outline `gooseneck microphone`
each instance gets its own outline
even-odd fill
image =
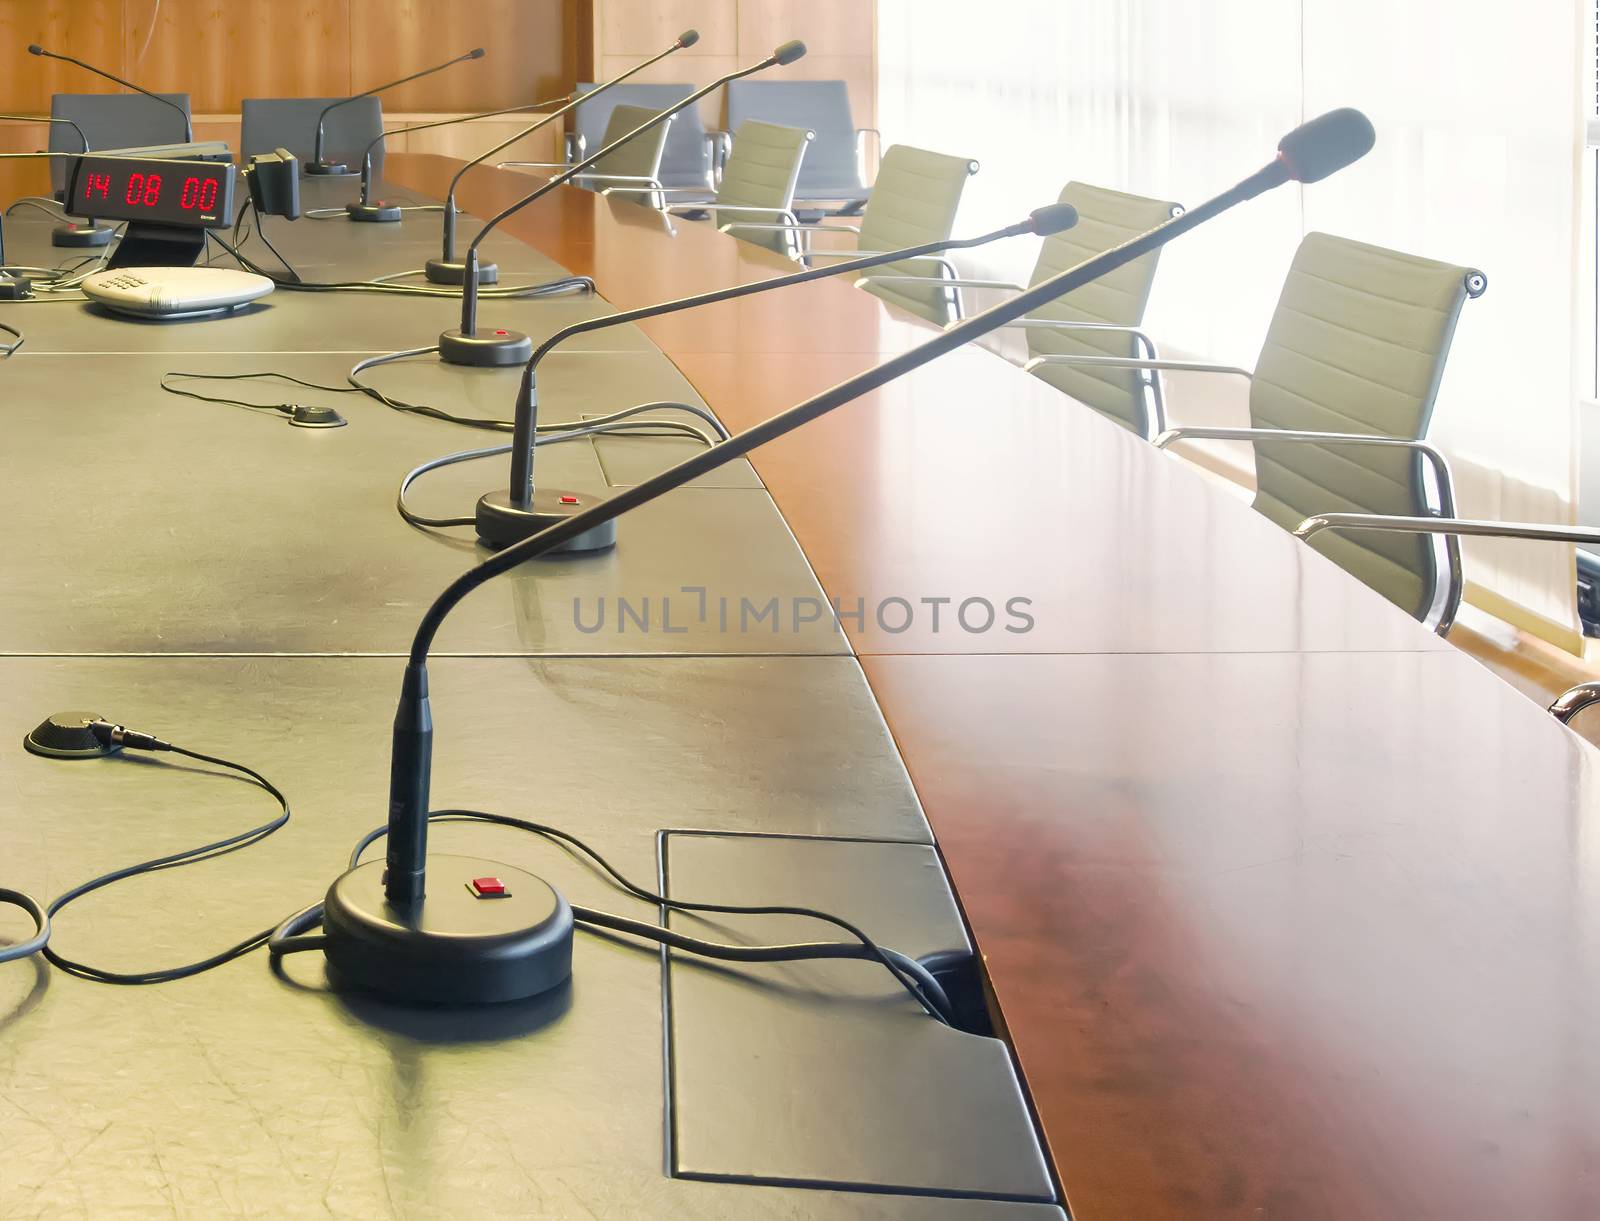
[[[352,221],[365,222],[398,222],[401,218],[400,206],[372,200],[373,178],[373,152],[388,137],[511,114],[540,111],[549,106],[567,102],[573,95],[566,94],[559,97],[539,102],[474,114],[443,119],[382,131],[372,139],[363,151],[359,201],[346,205],[346,211]]]
[[[27,50],[30,55],[50,58],[70,63],[96,75],[158,101],[170,107],[182,117],[185,143],[193,143],[193,132],[191,116],[183,107],[163,96],[73,57],[45,50],[39,44],[30,44]]]
[[[91,151],[88,139],[81,126],[70,118],[22,114],[0,113],[0,121],[55,124],[70,127],[76,134],[82,146],[80,151],[86,153]]]
[[[1359,112],[1345,109],[1319,117],[1284,138],[1277,160],[1218,197],[937,334],[927,342],[747,429],[483,561],[454,580],[425,612],[410,648],[393,730],[386,861],[356,865],[332,884],[323,905],[324,951],[336,983],[354,983],[405,1001],[464,1004],[519,999],[559,986],[570,974],[571,912],[552,887],[532,874],[494,861],[427,853],[433,725],[429,701],[427,661],[445,617],[471,592],[496,577],[679,487],[1113,271],[1251,197],[1290,181],[1315,182],[1361,156],[1373,145],[1372,125]]]
[[[582,321],[558,331],[539,346],[524,369],[515,410],[509,490],[492,492],[479,499],[475,519],[478,537],[497,551],[579,512],[594,503],[593,498],[562,489],[536,489],[533,477],[538,404],[536,374],[539,363],[556,347],[574,336],[677,312],[958,249],[971,249],[1014,236],[1030,235],[1047,237],[1073,227],[1079,219],[1075,207],[1061,202],[1037,209],[1021,221],[973,238],[944,240],[873,255]],[[615,543],[615,523],[568,542],[561,551],[594,552]]]
[[[305,166],[307,174],[326,175],[346,175],[351,173],[344,163],[329,162],[324,158],[325,123],[329,113],[362,97],[370,96],[438,72],[462,62],[484,58],[486,51],[480,47],[440,64],[385,84],[376,86],[330,103],[319,113],[316,129],[313,160]]]
[[[57,247],[68,248],[86,248],[103,246],[109,243],[115,231],[109,227],[100,226],[92,219],[82,226],[69,217],[52,229],[52,244]],[[79,152],[86,153],[91,151],[88,139],[81,126],[69,118],[61,117],[0,113],[0,121],[27,122],[38,122],[69,127],[75,132],[82,146]]]
[[[457,216],[456,193],[462,179],[469,170],[584,103],[601,95],[677,51],[695,45],[701,36],[693,28],[683,31],[669,47],[584,94],[579,95],[549,115],[463,164],[451,179],[444,203],[441,258],[427,260],[424,271],[429,282],[441,284],[463,284],[466,272],[466,262],[457,257],[455,241]],[[480,285],[498,282],[497,265],[479,260],[477,278]],[[559,288],[564,282],[556,282],[551,289]],[[582,280],[584,287],[590,282]]]
[[[501,222],[572,179],[624,145],[671,119],[674,115],[729,83],[772,67],[794,63],[806,54],[805,43],[795,40],[782,44],[764,60],[721,77],[658,113],[588,157],[561,172],[530,193],[489,219],[474,238],[467,251],[467,272],[463,284],[461,324],[459,328],[440,335],[439,358],[450,363],[481,366],[505,366],[525,363],[531,355],[531,340],[521,333],[498,329],[486,335],[477,334],[477,251],[480,244]]]

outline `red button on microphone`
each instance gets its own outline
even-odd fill
[[[573,505],[579,503],[579,497],[572,495],[561,495],[559,498],[559,503]]]
[[[472,879],[469,887],[478,898],[492,898],[507,897],[509,893],[504,883],[500,878],[490,876]]]

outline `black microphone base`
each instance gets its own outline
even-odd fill
[[[335,163],[323,161],[310,161],[304,164],[304,171],[307,175],[324,176],[353,176],[354,172],[345,163]]]
[[[428,857],[427,895],[406,910],[389,904],[383,889],[384,861],[373,861],[356,867],[337,879],[326,894],[323,913],[324,945],[330,980],[337,989],[375,993],[411,1004],[462,1006],[522,1000],[561,986],[570,978],[574,923],[570,905],[546,881],[508,865],[478,858],[438,855]]]
[[[388,223],[399,222],[402,218],[401,207],[380,201],[374,203],[351,203],[346,205],[347,214],[352,221],[375,223]]]
[[[525,508],[514,505],[508,492],[502,489],[485,495],[479,500],[476,511],[476,529],[480,542],[496,550],[502,550],[548,527],[562,522],[600,503],[598,498],[579,493],[557,489],[536,488],[532,506]],[[581,534],[546,554],[565,554],[603,551],[616,544],[616,522],[614,518]]]
[[[114,234],[114,229],[93,224],[83,225],[69,222],[56,226],[52,231],[51,240],[53,246],[64,248],[98,248],[109,244]]]
[[[532,340],[522,333],[501,329],[486,329],[468,335],[459,330],[448,331],[440,335],[439,352],[440,358],[447,363],[480,367],[499,367],[523,365],[532,357]]]
[[[456,285],[464,284],[466,279],[466,266],[465,261],[434,259],[428,259],[425,264],[425,276],[431,282],[439,284]],[[479,284],[493,284],[498,282],[498,266],[492,262],[479,262],[478,280]]]

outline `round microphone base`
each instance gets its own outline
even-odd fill
[[[480,367],[505,367],[525,364],[532,356],[532,341],[528,336],[518,332],[501,329],[481,330],[469,335],[457,330],[448,331],[440,335],[439,352],[440,358],[447,363]]]
[[[466,277],[465,261],[434,259],[426,260],[424,272],[427,280],[435,284],[458,285],[464,284]],[[478,273],[478,284],[494,284],[498,282],[498,265],[492,262],[480,262]]]
[[[51,240],[53,246],[64,248],[96,248],[106,246],[114,235],[114,229],[93,224],[83,225],[69,222],[56,226],[52,231]]]
[[[377,860],[358,866],[337,879],[326,894],[323,913],[324,949],[331,981],[337,989],[376,993],[406,1003],[456,1006],[498,1003],[526,999],[560,986],[570,978],[574,923],[569,903],[544,880],[505,864],[478,858],[440,855],[428,857],[427,895],[410,909],[391,906],[383,890],[384,861]]]
[[[321,161],[312,161],[305,164],[304,171],[307,175],[318,176],[353,176],[353,173],[346,164]]]
[[[401,206],[388,204],[381,200],[374,203],[351,203],[346,205],[347,214],[352,221],[374,223],[392,223],[402,220]]]
[[[598,498],[580,493],[557,489],[536,488],[531,507],[524,508],[513,504],[509,493],[504,489],[489,493],[479,500],[476,511],[476,531],[481,543],[497,551],[517,543],[548,527],[559,524],[601,503]],[[609,549],[616,544],[616,523],[613,519],[580,534],[547,554],[591,553]]]
[[[96,758],[118,753],[123,747],[115,744],[102,744],[89,729],[90,723],[105,719],[94,713],[73,711],[53,714],[25,736],[23,745],[29,753],[49,758],[64,759]]]

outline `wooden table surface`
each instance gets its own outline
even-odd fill
[[[1073,1214],[1079,1218],[1572,1218],[1600,1216],[1600,1055],[1588,1047],[1600,996],[1590,940],[1600,928],[1593,752],[1532,704],[1349,577],[1196,475],[985,351],[961,352],[751,456],[831,597],[1031,599],[1032,631],[893,630],[872,621],[844,623],[910,771],[970,923]],[[892,311],[844,279],[644,324],[646,331],[730,426],[748,425],[928,336],[927,326]],[[620,309],[782,272],[781,260],[699,227],[564,189],[513,219],[505,228],[597,284]],[[531,189],[528,178],[484,169],[466,177],[463,205],[483,216]],[[396,156],[390,178],[420,191],[439,193],[454,164],[437,158]]]

